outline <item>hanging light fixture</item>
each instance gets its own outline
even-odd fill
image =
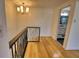
[[[19,6],[17,6],[17,12],[22,13],[29,13],[29,7],[25,6],[24,7],[24,2],[23,5]]]

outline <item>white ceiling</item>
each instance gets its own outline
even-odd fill
[[[15,3],[14,4],[18,5],[22,5],[23,2],[24,4],[24,5],[32,7],[53,7],[51,8],[56,7],[60,5],[65,2],[70,1],[68,0],[11,0]]]

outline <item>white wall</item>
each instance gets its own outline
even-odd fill
[[[5,0],[5,4],[6,8],[5,7],[6,11],[6,15],[7,27],[9,40],[11,40],[16,36],[17,28],[17,21],[16,16],[17,18],[16,13],[16,7],[14,3],[10,0]]]
[[[79,1],[76,1],[76,5],[75,9],[74,16],[72,24],[70,33],[68,41],[68,44],[66,49],[71,50],[79,50]]]
[[[29,26],[36,26],[41,28],[41,36],[51,36],[51,25],[53,21],[52,18],[53,18],[52,15],[53,17],[53,12],[52,8],[30,8],[30,12],[27,14],[19,14],[17,13],[18,26],[19,30],[17,31],[21,31],[24,27]]]
[[[7,37],[7,33],[6,22],[5,9],[5,0],[0,0],[0,24],[1,28],[0,29],[2,29],[2,32],[0,32],[1,36],[0,37],[0,58],[5,57],[3,58],[7,57],[10,57],[9,49],[8,42],[9,42]]]
[[[16,27],[17,29],[17,24],[16,26],[17,22],[16,17],[16,12],[15,5],[9,0],[0,0],[0,27],[2,30],[2,32],[0,34],[0,57],[5,57],[3,58],[7,57],[5,58],[10,57],[12,57],[11,52],[9,48],[9,41],[13,39],[14,36],[15,38],[17,31]]]

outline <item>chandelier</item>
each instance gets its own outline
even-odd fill
[[[18,6],[17,7],[17,12],[20,13],[29,13],[29,7],[22,5]]]

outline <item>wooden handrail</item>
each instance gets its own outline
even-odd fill
[[[9,48],[13,47],[12,46],[18,39],[26,30],[27,32],[27,28],[26,27],[23,31],[16,35],[13,39],[9,41]]]

